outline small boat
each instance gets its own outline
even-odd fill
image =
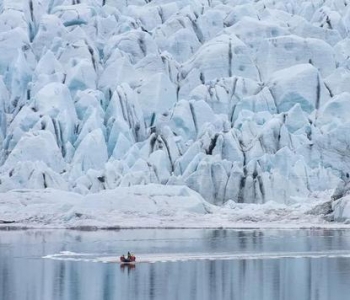
[[[120,261],[123,263],[132,263],[136,261],[136,257],[133,255],[129,256],[131,257],[126,257],[122,256],[120,257]]]

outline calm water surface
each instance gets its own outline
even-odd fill
[[[87,232],[75,231],[28,231],[0,231],[0,300],[48,300],[61,299],[65,300],[168,299],[207,299],[214,300],[227,299],[250,300],[328,300],[347,299],[350,294],[350,231],[342,230],[249,230],[245,231],[231,230],[132,230]],[[112,260],[129,250],[133,251],[141,261],[134,266],[122,266]]]

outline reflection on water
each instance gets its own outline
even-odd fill
[[[291,300],[319,300],[342,299],[350,293],[350,258],[337,257],[337,251],[350,249],[350,232],[337,230],[286,231],[179,230],[135,230],[115,232],[39,231],[0,232],[0,299],[9,300],[34,300],[61,299],[65,300],[120,299],[190,299]],[[108,264],[85,261],[68,261],[43,259],[44,256],[62,251],[73,251],[79,253],[89,253],[102,256],[118,255],[130,250],[136,253],[214,253],[227,252],[237,253],[316,252],[329,253],[330,257],[316,258],[305,258],[297,256],[291,258],[265,259],[208,260],[147,263],[132,265]]]

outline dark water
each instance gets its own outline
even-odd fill
[[[125,299],[188,299],[289,300],[303,300],[348,299],[350,292],[350,231],[340,230],[275,230],[253,231],[217,230],[124,230],[90,232],[68,231],[0,231],[0,300],[47,300],[62,299],[66,300]],[[118,263],[102,263],[98,259],[114,257],[126,252],[130,249],[142,260],[155,254],[162,259],[139,263],[134,266],[122,266]],[[53,254],[58,254],[62,251],[69,251],[80,254],[60,255],[60,261],[42,257]],[[180,253],[185,261],[176,260]],[[216,256],[218,260],[210,260],[210,256]]]

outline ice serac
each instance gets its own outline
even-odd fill
[[[58,0],[48,1],[2,0],[0,4],[0,192],[21,188],[54,188],[88,194],[127,186],[161,184],[165,190],[183,191],[174,185],[185,185],[201,194],[204,199],[214,204],[234,206],[249,203],[261,204],[273,201],[283,204],[291,204],[326,190],[335,190],[333,199],[341,200],[334,219],[345,220],[340,209],[347,210],[347,197],[350,160],[349,156],[350,50],[350,5],[341,0],[313,1],[289,0],[284,1],[224,0],[209,1],[141,0]]]
[[[350,92],[349,86],[350,82],[350,73],[348,69],[343,67],[338,67],[332,74],[327,77],[324,81],[331,95],[337,95],[342,93],[343,92]]]
[[[51,13],[59,17],[63,22],[64,26],[68,27],[72,26],[77,25],[87,24],[91,18],[95,13],[98,7],[93,8],[92,6],[88,5],[88,3],[79,3],[81,2],[75,3],[74,2],[71,4],[75,4],[73,10],[71,5],[63,5],[65,4],[69,4],[63,2],[62,5],[58,5],[52,8]]]
[[[119,133],[121,132],[133,143],[136,141],[143,141],[146,137],[146,131],[143,113],[136,92],[130,88],[129,84],[124,84],[117,87],[106,107],[105,116],[105,123],[107,124],[108,134],[108,142],[109,154],[113,149]]]
[[[63,67],[56,58],[52,51],[48,50],[40,59],[37,64],[33,73],[32,81],[29,87],[29,91],[30,95],[34,95],[38,93],[45,85],[55,82],[60,83],[64,82],[65,78],[65,72]]]
[[[166,113],[173,107],[177,100],[176,93],[176,88],[172,82],[163,74],[159,73],[154,75],[145,82],[141,87],[137,89],[139,103],[142,109],[145,120],[147,126],[153,126],[153,124],[158,115]]]
[[[35,112],[38,115],[47,115],[53,120],[56,132],[57,143],[62,150],[62,154],[65,155],[65,146],[68,141],[73,144],[76,138],[75,134],[75,130],[77,123],[77,116],[71,95],[67,86],[61,83],[49,83],[42,88],[32,99],[30,105],[31,110]]]
[[[206,83],[212,80],[224,77],[240,76],[255,80],[259,79],[259,74],[250,54],[248,47],[234,35],[224,34],[214,38],[205,44],[194,54],[193,58],[186,62],[183,67],[181,72],[184,78],[188,76],[196,70],[198,80],[202,83]],[[190,92],[195,87],[185,81],[181,85],[180,94],[185,94]]]
[[[85,89],[87,90],[77,92],[74,99],[74,104],[77,115],[79,119],[79,120],[83,120],[94,109],[97,111],[98,115],[102,117],[103,118],[105,114],[105,111],[106,101],[103,93],[99,91],[92,89]]]
[[[167,154],[167,153],[161,150],[157,150],[150,155],[149,159],[149,163],[153,166],[155,174],[156,174],[158,179],[160,183],[164,184],[168,181],[170,177],[171,167],[171,163]]]
[[[90,59],[88,60],[81,60],[77,61],[73,60],[71,61],[71,65],[68,69],[67,75],[65,81],[73,95],[78,91],[81,91],[87,89],[96,89],[97,77],[95,69],[93,64]]]
[[[7,31],[0,32],[0,44],[1,50],[0,67],[0,71],[3,76],[7,69],[13,62],[17,58],[18,52],[22,50],[28,53],[28,55],[34,56],[30,52],[30,43],[27,36],[25,31],[19,27],[17,27]]]
[[[330,98],[329,92],[326,88],[320,75],[316,68],[309,64],[296,64],[298,65],[275,72],[270,78],[269,82],[270,90],[277,106],[278,112],[285,112],[291,109],[295,104],[299,104],[301,106],[302,110],[310,114],[313,110],[318,109]],[[309,82],[306,86],[305,82]]]
[[[72,160],[72,173],[74,176],[81,175],[88,171],[90,169],[100,170],[104,168],[105,163],[107,162],[108,156],[106,144],[104,135],[101,129],[95,129],[86,135],[81,142],[77,148],[75,152],[74,156]]]
[[[82,120],[81,125],[78,129],[78,137],[74,144],[76,148],[86,136],[93,131],[98,129],[101,130],[105,137],[106,133],[105,126],[104,126],[102,117],[99,113],[97,109],[92,108],[88,113],[84,119]]]
[[[332,207],[333,213],[333,220],[339,222],[344,222],[349,223],[350,219],[350,197],[348,194],[346,195],[333,203]]]
[[[105,68],[99,79],[99,87],[103,92],[114,91],[119,85],[123,83],[127,83],[133,86],[138,85],[140,79],[135,69],[130,62],[126,57],[121,57],[116,59],[112,62],[107,63]]]
[[[336,96],[331,99],[321,108],[317,122],[321,129],[325,131],[330,131],[337,128],[337,127],[349,122],[348,113],[350,106],[350,94],[346,92],[347,93],[342,93]]]
[[[227,114],[230,120],[232,121],[233,115],[241,104],[240,100],[243,100],[248,97],[256,95],[261,89],[260,84],[256,81],[242,77],[235,76],[227,78],[227,77],[212,81],[206,84],[202,84],[198,86],[192,90],[189,96],[190,99],[201,100],[205,100],[211,107],[216,114]]]
[[[113,60],[116,56],[125,55],[129,59],[132,64],[135,64],[149,54],[156,53],[157,51],[157,47],[155,43],[149,34],[143,31],[139,30],[131,30],[133,31],[128,31],[122,34],[111,37],[108,42],[105,46],[103,50],[103,56],[105,60]],[[115,51],[116,48],[120,51]]]
[[[176,135],[181,136],[185,140],[191,140],[196,138],[197,131],[190,103],[184,100],[179,100],[181,101],[177,102],[173,110],[170,123],[173,131]]]
[[[335,70],[336,66],[333,48],[328,44],[322,40],[309,38],[305,39],[293,35],[288,36],[283,36],[265,39],[260,45],[256,61],[261,73],[262,79],[265,80],[274,72],[299,64],[309,63],[316,67],[320,72],[322,76],[328,76]]]
[[[37,20],[38,24],[37,32],[33,40],[32,45],[36,55],[39,57],[45,55],[46,50],[49,49],[63,39],[67,33],[67,31],[64,26],[61,19],[54,15],[44,14],[38,22]]]
[[[59,149],[54,137],[49,131],[41,130],[34,132],[29,132],[23,135],[15,147],[11,152],[5,162],[3,166],[3,170],[8,170],[18,162],[24,162],[28,161],[35,162],[37,161],[45,163],[48,166],[55,171],[59,173],[63,171],[65,167],[65,165],[60,149]]]
[[[265,39],[288,35],[289,33],[288,28],[283,27],[276,23],[275,24],[270,21],[269,22],[260,20],[254,17],[254,13],[251,17],[246,16],[244,17],[232,26],[226,29],[226,31],[236,35],[238,37],[250,48],[254,51],[258,50],[260,45]],[[260,56],[260,53],[255,54]]]
[[[155,41],[161,50],[169,52],[177,61],[181,63],[192,57],[192,56],[202,44],[203,35],[198,25],[197,17],[191,6],[185,4],[185,1],[181,2],[176,2],[177,6],[182,6],[177,13],[173,14],[161,24],[153,29]]]
[[[68,190],[68,184],[61,175],[53,170],[42,161],[19,161],[14,164],[11,169],[1,174],[0,179],[2,183],[0,187],[0,192],[5,192],[9,190],[16,189],[42,189],[51,188],[61,190]]]

